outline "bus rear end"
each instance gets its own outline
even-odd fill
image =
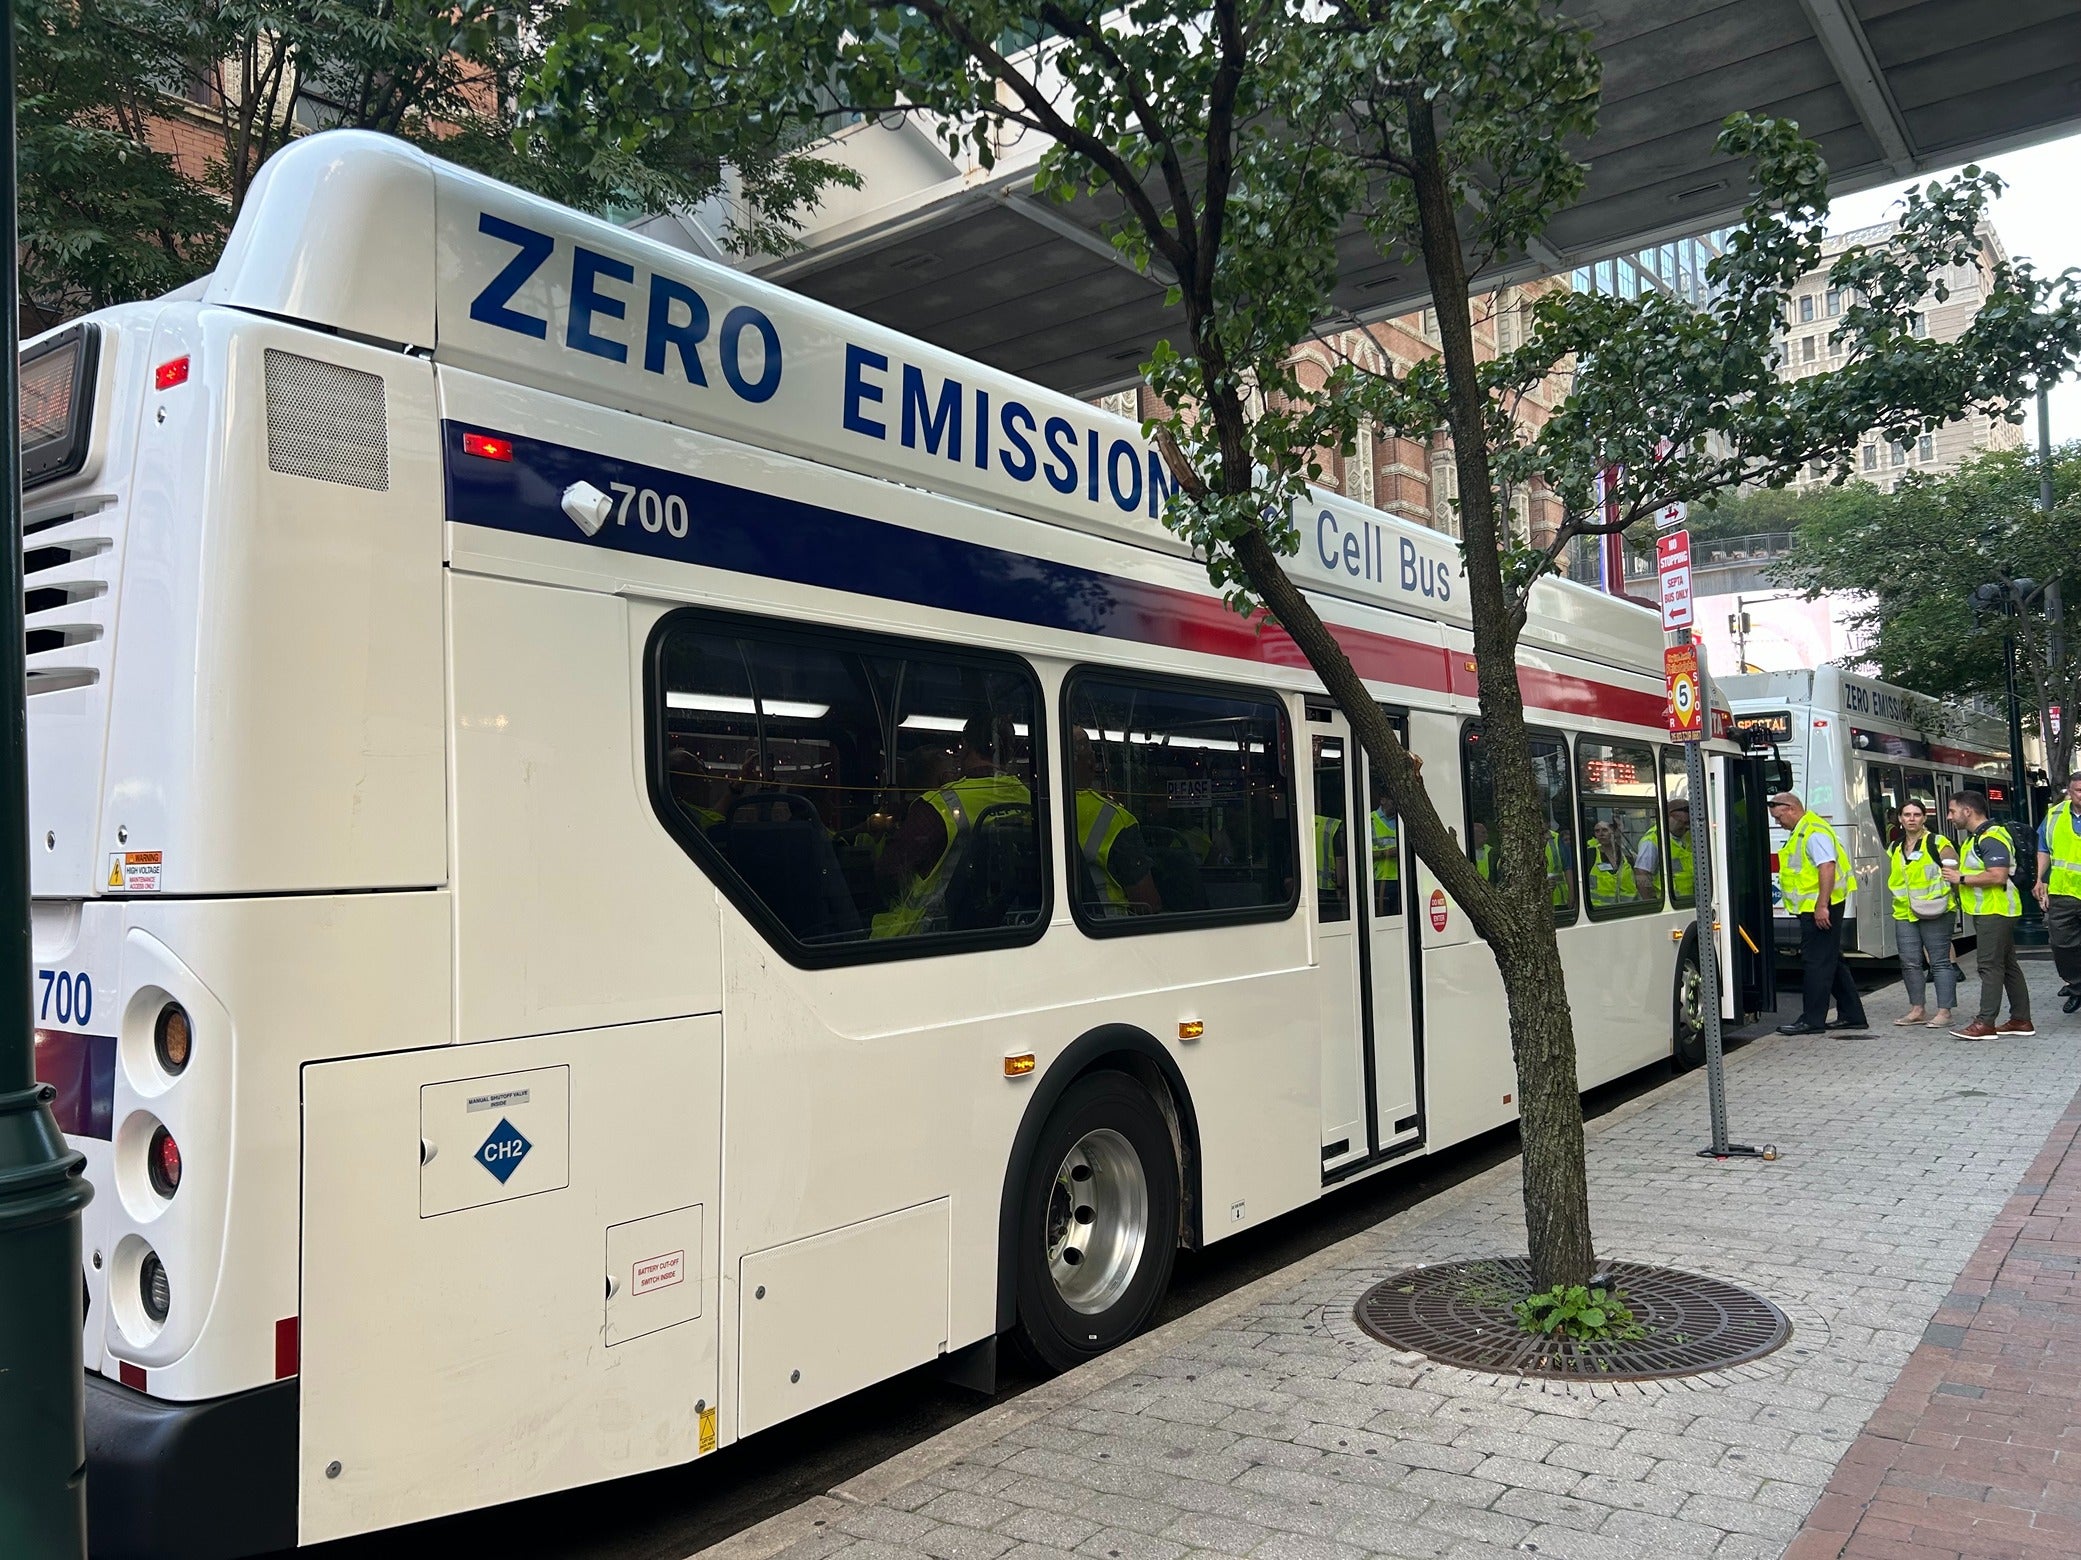
[[[229,309],[176,299],[109,310],[30,342],[22,353],[27,667],[37,1072],[96,1189],[83,1230],[90,1517],[96,1554],[238,1553],[294,1543],[299,1350],[299,1074],[313,1058],[444,1042],[450,1037],[441,548],[432,370],[423,360]]]

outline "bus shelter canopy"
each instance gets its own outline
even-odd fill
[[[1584,199],[1557,217],[1535,249],[1479,277],[1484,287],[1565,271],[1611,255],[1719,227],[1737,214],[1746,189],[1743,169],[1714,152],[1721,120],[1742,109],[1792,118],[1821,143],[1839,196],[2050,138],[2081,125],[2081,3],[2071,0],[1620,0],[1567,0],[1566,9],[1593,28],[1604,69],[1604,99]],[[653,217],[642,226],[654,237],[724,259],[828,303],[1058,389],[1087,395],[1133,383],[1153,344],[1181,322],[1164,301],[1164,280],[1135,272],[1103,236],[1114,205],[1091,199],[1065,207],[1031,197],[1038,137],[1010,147],[990,172],[951,160],[927,129],[911,124],[859,124],[843,132],[830,150],[864,175],[860,190],[831,192],[794,253],[746,260],[723,255],[712,212]],[[1355,227],[1346,234],[1336,308],[1358,322],[1408,313],[1428,296],[1423,270],[1383,257]]]

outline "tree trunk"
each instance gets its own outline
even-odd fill
[[[1505,989],[1518,1082],[1527,1231],[1535,1290],[1590,1281],[1596,1266],[1589,1217],[1581,1108],[1572,1029],[1548,888],[1547,857],[1552,830],[1530,753],[1516,663],[1520,616],[1503,583],[1499,521],[1487,443],[1487,406],[1474,355],[1468,279],[1455,210],[1455,195],[1437,138],[1433,105],[1417,90],[1405,95],[1421,247],[1432,292],[1449,392],[1449,421],[1458,469],[1477,685],[1501,847],[1500,914],[1489,938]]]

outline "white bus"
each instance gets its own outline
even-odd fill
[[[2003,817],[2012,801],[2006,726],[1997,718],[1937,701],[1890,684],[1825,665],[1809,670],[1745,674],[1718,679],[1719,690],[1732,704],[1736,725],[1754,745],[1770,748],[1785,767],[1781,780],[1834,828],[1848,853],[1854,878],[1842,942],[1846,954],[1895,958],[1887,843],[1901,802],[1911,798],[1934,810],[1934,828],[1952,833],[1944,820],[1951,795],[1966,787],[1988,793],[1996,816]],[[1795,950],[1800,939],[1797,917],[1775,915],[1776,946]],[[1788,832],[1772,824],[1771,850],[1780,849]]]
[[[84,1229],[92,1519],[98,1554],[231,1553],[335,1538],[694,1459],[909,1367],[979,1367],[1008,1332],[1057,1368],[1118,1344],[1149,1317],[1180,1246],[1217,1242],[1393,1163],[1512,1121],[1513,1068],[1493,961],[1381,812],[1340,717],[1285,636],[1231,615],[1157,516],[1169,483],[1136,427],[1093,408],[361,133],[305,138],[267,165],[211,278],[157,302],[111,309],[29,345],[28,647],[39,1069],[98,1189]],[[1670,1056],[1691,916],[1654,871],[1588,872],[1594,850],[1629,858],[1686,803],[1652,613],[1557,581],[1539,587],[1521,658],[1560,865],[1553,885],[1586,1088]],[[1322,495],[1293,564],[1418,755],[1436,802],[1485,860],[1484,777],[1464,588],[1448,538]]]

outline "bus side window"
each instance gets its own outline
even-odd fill
[[[1662,873],[1672,906],[1689,909],[1695,903],[1695,872],[1685,882],[1684,861],[1692,847],[1688,844],[1693,823],[1686,755],[1681,749],[1665,747],[1660,754],[1663,807],[1663,832],[1657,839],[1668,843],[1668,849],[1656,852],[1662,858]],[[1673,855],[1677,864],[1673,870],[1668,863]],[[1786,768],[1780,760],[1777,767]]]
[[[665,620],[653,641],[656,740],[664,765],[653,786],[660,815],[697,862],[782,951],[802,962],[829,963],[939,950],[954,936],[991,944],[1032,939],[1045,926],[1044,798],[1033,757],[1040,738],[1038,686],[1022,662],[948,648],[684,610]]]
[[[1867,779],[1870,810],[1882,841],[1889,838],[1897,817],[1903,794],[1902,770],[1897,766],[1872,763],[1867,765]]]
[[[1929,815],[1928,826],[1941,832],[1943,825],[1942,816],[1936,812],[1937,802],[1936,778],[1934,772],[1909,770],[1905,774],[1905,789],[1904,798],[1918,802]]]
[[[1557,926],[1575,922],[1578,902],[1575,835],[1567,743],[1561,735],[1536,732],[1529,734],[1530,757],[1543,802],[1546,826],[1544,869]],[[1501,878],[1500,846],[1488,759],[1479,723],[1469,722],[1462,735],[1463,774],[1467,809],[1467,851],[1479,874],[1493,881]]]
[[[1073,915],[1084,931],[1103,935],[1227,921],[1284,919],[1297,908],[1296,785],[1284,708],[1271,696],[1150,679],[1129,681],[1116,671],[1093,669],[1073,672],[1062,695],[1069,775],[1067,862]],[[1304,820],[1302,849],[1315,848],[1314,820]]]
[[[1599,741],[1584,737],[1577,740],[1577,776],[1581,799],[1581,850],[1588,893],[1586,906],[1593,921],[1661,909],[1663,862],[1672,852],[1672,844],[1659,818],[1657,759],[1647,745]]]

